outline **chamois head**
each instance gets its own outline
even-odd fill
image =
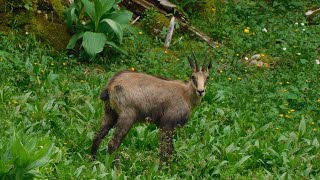
[[[211,67],[211,61],[207,64],[208,51],[206,54],[206,55],[205,59],[201,68],[199,66],[197,57],[196,57],[194,52],[192,49],[192,53],[194,58],[194,63],[190,56],[188,56],[188,60],[192,69],[192,77],[191,77],[194,88],[196,90],[196,94],[201,97],[202,97],[205,95],[205,91],[207,83],[209,79],[209,70]]]

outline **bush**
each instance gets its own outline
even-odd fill
[[[79,39],[82,39],[82,46],[86,52],[92,57],[101,52],[105,49],[106,45],[122,53],[126,53],[124,49],[121,46],[122,41],[123,37],[123,31],[128,23],[132,16],[131,12],[124,10],[118,10],[117,5],[120,1],[110,0],[106,1],[102,0],[95,0],[92,2],[88,0],[74,0],[71,6],[65,11],[67,24],[75,33],[72,38],[71,38],[67,47],[69,49],[73,49]]]

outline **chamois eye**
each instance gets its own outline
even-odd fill
[[[195,76],[193,74],[191,78],[194,79],[195,79]]]
[[[210,77],[209,76],[205,79],[209,80]]]

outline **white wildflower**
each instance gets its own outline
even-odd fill
[[[250,59],[247,57],[243,58],[247,61]]]
[[[304,26],[306,24],[302,23],[301,22],[301,26]]]
[[[81,25],[86,25],[86,22],[84,21],[80,22],[83,24]]]
[[[317,65],[319,65],[320,64],[320,60],[318,59],[315,60]]]
[[[30,33],[26,32],[24,33],[27,35]]]
[[[302,53],[298,53],[296,54],[300,56],[301,54]]]
[[[296,22],[295,25],[298,25],[300,23]]]
[[[263,28],[262,31],[264,32],[268,32],[266,28]]]
[[[302,31],[305,31],[307,29],[302,29]]]
[[[282,48],[284,52],[285,51],[288,49],[285,47]]]

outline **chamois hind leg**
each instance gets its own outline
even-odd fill
[[[172,155],[174,147],[173,144],[173,138],[174,128],[172,127],[162,126],[164,127],[160,127],[160,167],[161,167],[163,162],[167,162],[170,158]]]
[[[123,112],[125,113],[120,114],[117,122],[115,131],[112,138],[109,143],[108,146],[108,152],[111,154],[118,149],[122,141],[127,134],[131,128],[135,120],[135,116],[134,113],[127,113]]]
[[[91,154],[93,159],[95,159],[96,154],[98,150],[100,144],[103,139],[107,134],[112,127],[116,124],[117,120],[117,113],[113,110],[111,108],[109,104],[109,103],[106,102],[105,105],[105,109],[103,115],[102,121],[102,125],[100,129],[94,138],[91,150]]]

